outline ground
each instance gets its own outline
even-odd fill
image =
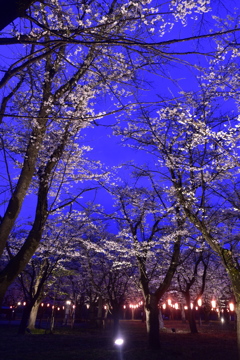
[[[120,322],[121,332],[125,340],[122,350],[118,349],[113,345],[112,332],[110,327],[104,330],[89,329],[88,327],[77,326],[73,329],[67,328],[56,329],[53,334],[45,333],[45,330],[39,330],[34,333],[21,336],[16,335],[17,327],[10,323],[0,324],[0,334],[1,338],[0,347],[0,360],[6,360],[97,360],[196,360],[237,360],[236,332],[234,328],[234,323],[226,324],[222,324],[219,322],[212,322],[209,324],[202,324],[199,328],[199,334],[193,335],[189,333],[188,325],[184,324],[180,321],[165,321],[165,329],[161,333],[161,349],[154,351],[148,349],[147,342],[145,324],[140,321],[131,321],[127,320]]]

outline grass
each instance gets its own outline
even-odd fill
[[[0,334],[1,338],[0,347],[0,359],[3,360],[158,360],[162,359],[167,360],[227,360],[225,359],[237,360],[236,332],[233,328],[233,324],[224,326],[218,322],[211,323],[210,325],[202,325],[199,329],[200,333],[195,335],[189,334],[187,325],[183,324],[179,321],[173,322],[167,320],[165,324],[167,328],[161,334],[161,349],[157,351],[148,350],[145,326],[141,321],[121,321],[121,330],[126,341],[121,353],[114,347],[113,342],[111,328],[104,330],[84,329],[77,327],[73,329],[67,328],[60,328],[55,330],[54,334],[46,334],[44,330],[36,330],[31,334],[20,336],[17,335],[17,327],[13,325],[0,325]],[[176,328],[176,334],[171,331],[172,327]]]

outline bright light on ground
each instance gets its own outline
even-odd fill
[[[117,338],[114,343],[116,343],[114,344],[120,346],[123,345],[124,341],[122,338],[121,338]]]

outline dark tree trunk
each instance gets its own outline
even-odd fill
[[[30,315],[33,306],[32,302],[24,307],[22,316],[20,324],[18,330],[18,334],[22,334],[21,335],[25,334],[27,328]]]
[[[146,314],[146,322],[148,337],[148,343],[150,348],[156,348],[154,349],[160,348],[160,344],[159,323],[159,315],[158,300],[156,296],[152,294],[151,294],[147,296],[145,308]]]
[[[190,308],[188,308],[188,318],[190,330],[192,334],[196,334],[198,333],[195,317],[195,310]]]
[[[187,290],[184,294],[186,299],[186,301],[188,308],[188,320],[191,333],[196,334],[198,333],[195,317],[195,310],[194,305],[192,309],[191,308],[190,292],[188,291]]]
[[[119,328],[120,312],[120,305],[118,304],[113,304],[112,307],[113,324],[113,335],[114,337],[119,335]]]
[[[36,0],[0,0],[0,9],[1,7],[0,16],[0,31],[5,28],[5,27],[16,19],[16,18],[24,16],[25,11],[29,8],[32,3],[36,2]]]
[[[103,326],[103,300],[101,296],[100,296],[98,300],[98,304],[97,319],[97,326],[98,328],[102,328]]]

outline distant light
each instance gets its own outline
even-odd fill
[[[221,323],[224,323],[224,318],[221,318]]]
[[[190,308],[193,309],[193,303],[190,303]]]
[[[197,302],[199,304],[197,305],[201,307],[202,305],[202,299],[200,297]]]
[[[172,302],[171,303],[171,299],[167,299],[169,300],[167,301],[169,306],[170,306]]]
[[[175,309],[178,309],[178,303],[175,303]]]
[[[121,338],[117,338],[114,343],[114,344],[118,346],[122,346],[124,342],[125,341]]]
[[[163,309],[166,309],[166,305],[165,302],[162,306]]]
[[[71,303],[70,299],[69,301],[68,299],[66,302],[66,305],[70,305]]]
[[[212,300],[211,303],[213,309],[216,308],[216,300]]]
[[[230,311],[234,311],[234,304],[233,303],[229,303],[229,305]]]

